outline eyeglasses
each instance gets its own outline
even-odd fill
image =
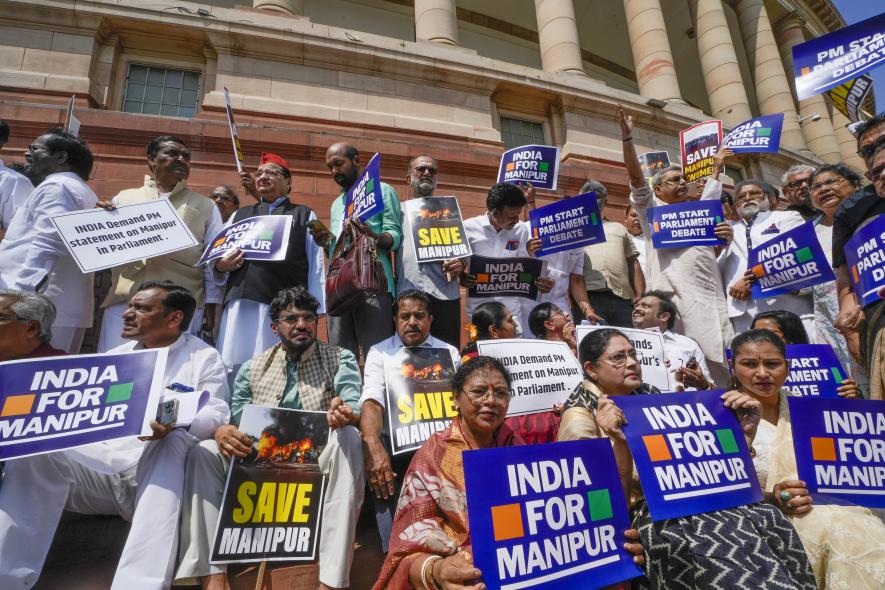
[[[294,314],[281,317],[276,320],[276,323],[286,326],[294,326],[303,321],[306,325],[311,325],[315,324],[317,320],[317,315],[310,313],[304,314]]]
[[[24,322],[29,320],[16,316],[12,316],[0,315],[0,322],[15,321]]]
[[[490,387],[485,389],[478,389],[466,390],[465,392],[470,400],[475,404],[479,404],[485,401],[486,398],[490,396],[497,402],[503,402],[509,400],[511,396],[510,391],[504,388],[496,389]]]
[[[861,158],[866,159],[872,157],[876,151],[880,146],[885,145],[885,135],[882,135],[875,143],[868,145],[864,146],[858,150],[858,154]]]
[[[785,185],[787,189],[788,188],[792,190],[796,190],[800,189],[803,185],[807,185],[811,176],[799,179],[790,182]]]
[[[869,170],[866,174],[869,179],[874,182],[878,180],[882,175],[885,170],[885,164]]]
[[[810,187],[810,191],[814,193],[818,192],[826,188],[830,188],[845,182],[845,179],[841,177],[834,177],[832,179],[818,183],[816,183]]]
[[[272,168],[259,169],[256,174],[256,178],[263,176],[278,177],[282,176],[284,174],[280,171]]]
[[[634,350],[627,352],[622,352],[616,353],[603,360],[604,360],[617,369],[626,365],[628,358],[638,362],[637,352]]]
[[[758,198],[767,196],[765,192],[760,190],[752,191],[743,192],[735,198],[735,202],[739,203],[746,200]]]
[[[210,197],[212,201],[216,203],[221,202],[233,202],[233,199],[228,196],[224,195],[211,195]]]
[[[687,183],[687,179],[683,176],[676,177],[664,180],[661,181],[661,184],[675,184],[677,185],[683,183]]]
[[[420,174],[425,174],[436,175],[438,172],[437,168],[430,166],[417,166],[413,169]]]

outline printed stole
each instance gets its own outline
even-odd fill
[[[335,394],[334,379],[339,367],[339,348],[316,341],[301,355],[296,367],[296,389],[303,409],[311,411],[327,411]],[[253,404],[270,407],[279,407],[285,394],[288,377],[286,352],[281,343],[277,344],[253,359],[250,371],[250,380]]]

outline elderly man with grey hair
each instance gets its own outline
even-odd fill
[[[582,187],[580,193],[595,192],[600,213],[602,217],[605,241],[585,247],[583,255],[583,275],[590,307],[594,313],[603,319],[610,325],[622,327],[631,327],[633,306],[645,290],[645,277],[638,261],[639,253],[632,239],[623,224],[610,221],[605,217],[605,209],[607,201],[607,188],[597,180],[587,180]],[[573,313],[576,318],[586,317],[586,310],[573,309]]]
[[[53,347],[50,343],[52,335],[52,325],[56,316],[56,309],[53,303],[45,296],[23,291],[1,289],[0,294],[0,362],[13,360],[66,355],[65,351]]]
[[[785,210],[798,212],[806,220],[813,219],[821,213],[812,207],[809,180],[815,169],[812,165],[797,164],[789,167],[781,177],[782,194],[786,203]]]

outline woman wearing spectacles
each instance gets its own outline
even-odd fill
[[[625,335],[614,329],[601,329],[591,333],[580,342],[580,355],[585,375],[583,394],[569,400],[560,428],[559,440],[575,440],[608,436],[611,440],[633,515],[633,525],[639,530],[648,558],[646,578],[638,584],[655,589],[758,588],[782,588],[812,590],[816,588],[813,575],[801,543],[794,529],[782,514],[771,505],[758,503],[696,515],[652,522],[622,429],[626,422],[623,414],[612,398],[658,392],[653,387],[642,383],[642,374],[636,351]],[[761,404],[745,393],[735,391],[723,395],[723,402],[735,411],[745,431],[755,431],[762,414]]]

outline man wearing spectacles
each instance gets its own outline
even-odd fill
[[[228,460],[232,457],[246,457],[252,450],[253,441],[237,427],[245,404],[326,412],[328,425],[332,430],[328,443],[319,457],[320,468],[329,479],[324,499],[319,556],[320,589],[348,587],[357,519],[362,505],[365,485],[362,448],[358,428],[360,417],[357,403],[360,395],[360,375],[356,359],[351,351],[316,340],[316,330],[320,303],[307,289],[299,286],[280,291],[269,304],[270,324],[278,342],[242,365],[235,379],[231,401],[231,424],[218,427],[214,438],[194,448],[188,455],[185,495],[193,499],[182,515],[180,545],[181,560],[174,578],[179,582],[200,578],[204,589],[226,589],[226,567],[209,564],[213,535],[223,494]]]
[[[787,169],[781,178],[782,194],[786,203],[785,210],[798,212],[805,219],[815,219],[821,213],[812,207],[809,180],[814,171],[814,167],[802,164],[796,164]]]
[[[217,187],[210,193],[209,197],[215,204],[218,208],[223,222],[226,224],[240,207],[240,200],[234,189],[226,185],[222,185]]]
[[[271,301],[283,290],[299,286],[306,288],[319,303],[318,314],[325,313],[325,277],[322,251],[310,234],[308,227],[311,221],[317,219],[315,212],[305,205],[293,203],[290,197],[292,185],[288,162],[279,155],[265,152],[262,156],[255,176],[248,172],[242,174],[244,186],[252,182],[259,200],[256,204],[240,208],[232,217],[231,225],[255,216],[287,216],[291,221],[288,247],[285,259],[276,261],[246,260],[241,250],[234,249],[219,260],[214,269],[220,273],[226,273],[224,305],[218,333],[217,346],[228,369],[236,376],[240,365],[274,345],[279,339],[266,319]],[[248,337],[243,330],[249,326]]]
[[[28,292],[2,289],[0,293],[0,362],[22,359],[66,355],[65,351],[53,347],[50,343],[52,335],[52,327],[56,314],[56,308],[48,298]]]

